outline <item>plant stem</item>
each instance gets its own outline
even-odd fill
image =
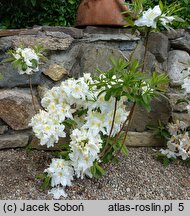
[[[136,102],[134,102],[129,114],[127,127],[126,127],[124,139],[123,138],[122,144],[118,152],[117,151],[117,155],[120,153],[125,143],[129,129],[133,118],[134,111],[136,106]]]
[[[32,77],[33,76],[29,75],[29,80],[30,92],[31,94],[33,107],[35,112],[37,113],[37,110],[34,98],[32,86]]]
[[[113,115],[112,123],[108,138],[107,138],[105,146],[103,152],[102,152],[100,157],[102,157],[106,154],[104,153],[107,152],[106,147],[107,149],[109,139],[110,139],[113,129],[115,121],[116,114],[117,108],[117,101],[118,103],[117,98],[115,98],[114,112]]]

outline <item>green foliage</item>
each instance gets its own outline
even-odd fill
[[[100,152],[104,152],[104,153],[101,158],[102,162],[105,163],[112,162],[110,161],[117,163],[118,161],[117,156],[115,155],[121,151],[122,154],[127,157],[128,155],[128,151],[127,147],[123,144],[124,136],[125,135],[123,131],[120,136],[116,138],[117,137],[103,137],[104,142],[103,143],[102,151]]]
[[[52,178],[45,173],[41,174],[40,174],[36,176],[36,178],[42,181],[42,185],[41,185],[40,189],[45,190],[49,187],[51,179]]]
[[[167,129],[166,125],[159,120],[158,123],[159,124],[153,125],[151,124],[147,125],[147,129],[152,130],[155,136],[155,137],[159,138],[163,138],[166,139],[170,138],[170,134],[168,130]]]
[[[177,159],[173,158],[168,158],[167,156],[160,153],[157,153],[157,160],[158,160],[162,163],[164,167],[166,167],[171,163]]]
[[[103,174],[104,176],[106,172],[105,171],[99,164],[95,161],[93,165],[90,169],[92,174],[95,178],[99,178],[103,176]]]
[[[183,162],[187,165],[186,166],[190,167],[190,158],[188,158]]]
[[[64,26],[70,26],[74,24],[76,14],[76,10],[80,0],[43,0],[39,1],[35,0],[9,0],[11,1],[2,0],[0,4],[0,28],[20,28],[31,27],[35,25],[46,25],[59,26],[57,25]]]
[[[139,105],[143,106],[146,110],[150,111],[150,103],[153,97],[157,96],[158,92],[162,91],[161,84],[167,83],[169,78],[164,74],[160,74],[158,75],[155,71],[152,76],[153,77],[148,77],[146,73],[141,73],[141,66],[137,60],[132,62],[121,59],[116,60],[112,59],[113,67],[109,70],[104,72],[100,70],[99,71],[103,76],[96,77],[97,81],[96,85],[98,89],[105,89],[98,94],[100,95],[105,92],[105,100],[109,100],[111,97],[115,97],[118,101],[122,97],[127,97],[128,101],[135,102]]]

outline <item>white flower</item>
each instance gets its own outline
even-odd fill
[[[57,143],[59,139],[59,137],[65,137],[66,135],[64,131],[65,127],[63,124],[60,124],[59,120],[53,117],[52,113],[49,113],[41,110],[41,111],[32,118],[31,121],[29,125],[33,127],[33,130],[36,136],[36,137],[40,139],[40,144],[43,145],[47,145],[47,147],[51,147],[54,146],[54,143]]]
[[[21,52],[22,58],[23,56],[25,63],[26,61],[27,66],[31,67],[32,66],[32,62],[30,61],[34,60],[39,61],[39,58],[33,49],[29,48],[24,48]]]
[[[161,154],[163,154],[167,156],[169,158],[176,158],[176,154],[174,152],[167,149],[166,150],[162,149],[160,149]]]
[[[86,122],[83,126],[82,128],[87,129],[89,134],[92,134],[90,135],[95,136],[99,134],[99,132],[101,132],[105,134],[104,121],[105,120],[104,115],[96,111],[88,111],[88,113],[85,119],[86,121]]]
[[[149,92],[153,93],[153,89],[151,89],[149,84],[144,81],[142,83],[142,94],[147,93],[145,92]]]
[[[185,160],[189,157],[188,154],[185,149],[181,148],[179,148],[179,151],[178,156],[181,156],[183,161],[184,160]]]
[[[67,197],[67,193],[66,195],[65,191],[63,187],[54,187],[56,188],[52,188],[49,192],[48,190],[48,194],[53,194],[54,198],[54,199],[58,199],[62,196],[66,198]]]
[[[185,89],[186,93],[190,93],[190,77],[189,76],[184,79],[184,83],[182,84],[182,88]]]
[[[39,60],[38,53],[36,53],[34,49],[30,48],[17,48],[12,54],[16,61],[20,60],[20,64],[18,66],[17,65],[19,74],[25,74],[30,75],[34,72],[36,72],[40,69],[38,68]],[[24,69],[23,71],[23,67],[24,65]],[[34,63],[35,61],[35,65]]]
[[[156,28],[156,18],[158,18],[161,14],[162,13],[160,9],[159,5],[155,6],[152,10],[150,7],[147,11],[143,12],[143,16],[139,18],[139,19],[135,21],[135,25],[138,26],[145,26],[149,27]]]
[[[76,129],[72,131],[71,138],[70,146],[71,148],[71,153],[69,154],[69,158],[70,158],[76,174],[79,179],[79,177],[83,178],[84,175],[87,175],[91,177],[90,168],[95,160],[98,159],[98,153],[100,152],[100,148],[102,147],[101,143],[102,141],[100,137],[100,135],[98,135],[94,137],[91,135],[90,136],[87,130],[82,130]]]
[[[63,159],[52,159],[52,163],[50,164],[49,168],[48,168],[43,171],[48,173],[48,174],[51,178],[51,186],[54,187],[60,185],[64,186],[62,187],[69,186],[70,186],[73,179],[73,173],[74,175],[73,169],[70,164],[70,162],[66,161]]]
[[[166,25],[171,23],[175,18],[174,16],[166,16],[166,14],[163,14],[160,18],[161,23],[163,26],[167,26]]]

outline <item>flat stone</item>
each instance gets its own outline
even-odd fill
[[[39,44],[43,46],[46,50],[67,50],[70,46],[72,43],[74,39],[69,35],[66,36],[68,37],[63,38],[59,38],[55,37],[47,36],[44,35],[36,37],[37,36],[29,35],[23,35],[21,36],[15,36],[15,38],[13,42],[13,46],[15,47],[19,47],[21,44],[28,47],[33,46],[37,44]]]
[[[190,56],[186,51],[178,50],[173,50],[169,52],[168,57],[168,64],[167,69],[168,67],[168,73],[170,80],[170,84],[173,86],[178,86],[182,84],[185,77],[189,75],[189,73],[187,69],[186,71],[188,61],[190,61]]]
[[[166,142],[164,139],[160,139],[156,138],[154,134],[150,132],[133,132],[129,131],[125,142],[126,146],[135,147],[158,147],[165,146]]]
[[[169,45],[168,37],[161,33],[157,33],[151,32],[148,39],[148,43],[147,47],[150,52],[155,56],[158,61],[159,62],[163,62],[167,59],[168,55]]]
[[[29,126],[28,125],[31,119],[35,114],[32,103],[32,100],[31,95],[23,91],[19,90],[0,90],[0,118],[9,125],[12,129],[17,130],[21,130],[29,128]],[[37,100],[35,96],[35,102],[37,106],[39,109],[39,105]]]
[[[45,32],[46,36],[50,36],[54,38],[59,38],[64,39],[68,37],[68,34],[64,33],[65,32],[53,31],[47,31]]]
[[[68,27],[52,26],[43,26],[42,29],[44,31],[47,33],[48,32],[62,32],[66,34],[71,36],[71,37],[75,39],[79,39],[83,37],[84,34],[82,29],[80,29],[72,27]]]
[[[8,132],[8,126],[6,125],[0,125],[0,135],[4,134],[7,130]]]
[[[172,118],[175,123],[177,120],[185,122],[189,127],[190,125],[190,115],[187,113],[183,113],[173,112],[172,114]]]
[[[29,139],[29,135],[25,134],[22,132],[23,133],[12,134],[6,135],[8,134],[4,135],[1,135],[0,138],[0,149],[8,149],[25,147],[28,143]]]
[[[84,39],[80,39],[83,41],[93,43],[93,42],[104,41],[136,41],[140,40],[140,38],[134,35],[128,34],[85,34],[83,38]]]
[[[188,52],[189,54],[190,52],[190,35],[187,31],[185,34],[185,36],[178,38],[174,40],[171,40],[171,47],[175,49],[184,50]]]
[[[112,28],[108,27],[94,26],[87,26],[83,31],[85,32],[83,33],[96,34],[129,34],[134,35],[138,37],[140,36],[139,32],[137,32],[137,31],[133,34],[131,29],[127,28]]]
[[[165,124],[167,124],[168,121],[171,115],[171,107],[168,99],[164,96],[160,96],[159,98],[155,99],[152,100],[151,105],[151,110],[152,111],[148,112],[142,107],[138,106],[136,106],[134,114],[132,121],[132,123],[130,127],[130,131],[132,131],[141,132],[146,131],[146,126],[149,124],[157,125],[157,124],[159,120]]]
[[[29,143],[32,149],[43,150],[55,150],[53,151],[58,150],[59,150],[63,147],[62,146],[64,143],[67,144],[69,143],[69,139],[67,138],[60,138],[57,144],[56,143],[54,147],[47,148],[47,146],[45,145],[41,146],[43,145],[40,145],[40,140],[34,136],[33,135],[31,142]]]
[[[57,81],[61,80],[67,73],[66,69],[62,66],[57,64],[53,64],[51,65],[50,65],[48,69],[46,69],[43,73],[51,78],[52,80]]]

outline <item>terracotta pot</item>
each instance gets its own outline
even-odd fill
[[[125,24],[122,13],[121,12],[128,10],[128,8],[122,4],[126,1],[122,0],[82,0],[79,6],[77,13],[76,26],[98,25],[122,26]]]

